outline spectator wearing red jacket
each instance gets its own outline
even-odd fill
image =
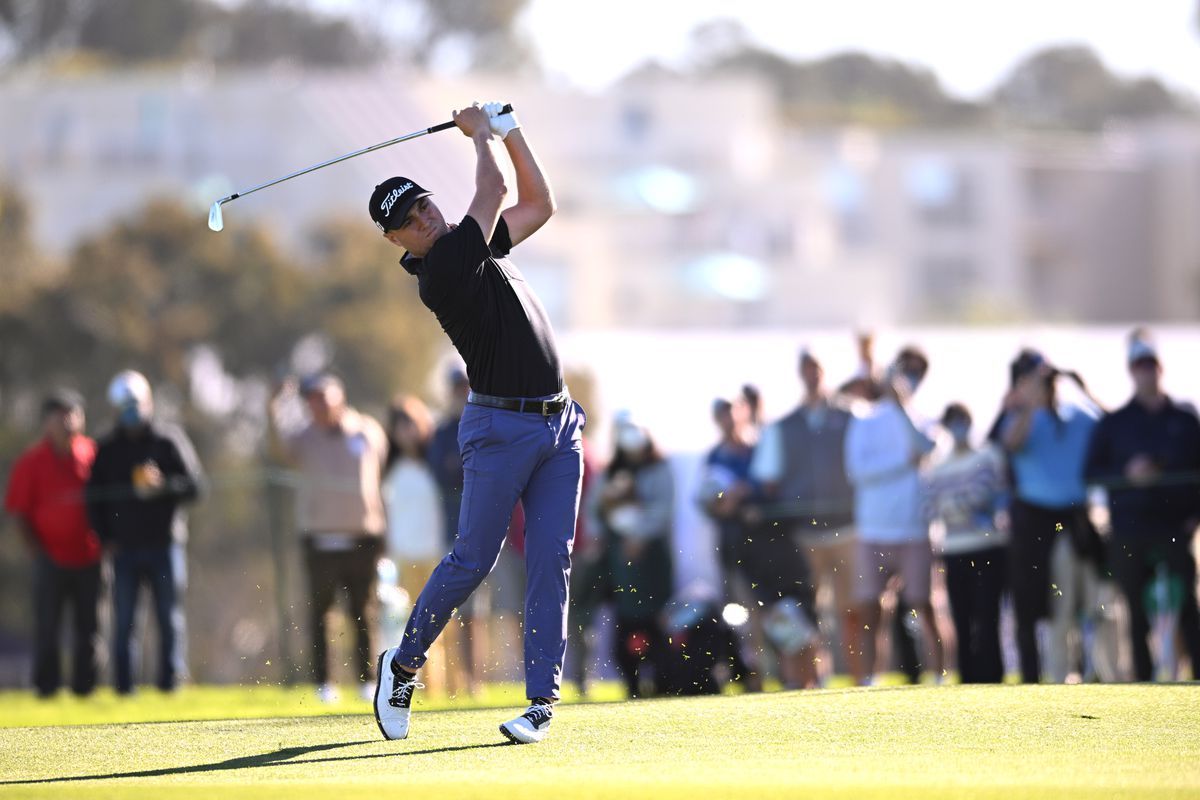
[[[74,391],[58,390],[47,397],[42,406],[43,438],[24,452],[13,467],[5,498],[5,507],[27,540],[34,558],[34,648],[33,681],[39,697],[55,695],[61,684],[60,631],[65,607],[71,609],[73,640],[73,666],[71,688],[78,695],[87,695],[96,687],[97,604],[100,582],[100,543],[89,522],[84,503],[84,489],[91,471],[96,451],[95,442],[83,434],[85,420],[82,398]]]

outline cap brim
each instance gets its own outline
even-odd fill
[[[432,195],[433,193],[429,191],[421,191],[396,206],[389,215],[385,224],[385,232],[393,229],[399,226],[403,221],[412,207],[418,200]]]

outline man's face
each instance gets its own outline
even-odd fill
[[[328,384],[305,395],[305,399],[313,422],[320,427],[333,427],[340,421],[345,402],[343,390],[339,386],[332,384]]]
[[[57,441],[65,441],[71,437],[82,433],[84,429],[84,412],[79,408],[68,410],[56,410],[48,413],[44,421],[44,434]]]
[[[800,375],[806,391],[811,394],[815,394],[820,390],[823,379],[823,369],[815,359],[809,358],[805,358],[801,360],[800,371]]]
[[[1129,369],[1137,393],[1151,395],[1159,393],[1160,389],[1162,370],[1161,364],[1154,358],[1142,358],[1130,365]]]
[[[919,358],[906,356],[899,359],[897,365],[902,374],[906,377],[911,385],[911,391],[915,392],[923,380],[926,374],[928,366],[926,362]]]
[[[439,208],[426,197],[420,199],[411,206],[403,220],[395,227],[387,231],[384,235],[389,241],[411,253],[414,257],[423,258],[429,251],[436,240],[450,230]]]

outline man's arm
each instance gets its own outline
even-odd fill
[[[178,502],[192,502],[201,496],[205,489],[205,480],[200,462],[193,445],[182,429],[172,429],[165,438],[171,452],[171,469],[164,482],[164,491]]]
[[[1093,430],[1090,436],[1084,468],[1084,479],[1089,485],[1102,484],[1114,480],[1120,476],[1120,466],[1115,464],[1111,447],[1112,443],[1110,433],[1111,424],[1110,417],[1104,417]]]
[[[109,546],[114,538],[107,514],[107,504],[113,490],[107,483],[107,451],[102,447],[98,449],[84,493],[85,507],[89,523],[103,545]]]
[[[486,103],[483,108],[489,115],[492,132],[502,139],[515,170],[517,182],[517,203],[502,213],[509,232],[510,246],[514,246],[525,240],[545,224],[557,209],[553,192],[542,168],[526,139],[514,112],[501,114],[502,105],[498,103]]]
[[[514,129],[504,139],[505,147],[513,164],[517,181],[517,203],[505,210],[502,215],[508,227],[511,241],[514,246],[525,240],[543,226],[557,210],[556,202],[550,185],[540,164],[520,129]]]
[[[32,521],[24,515],[19,513],[12,515],[15,523],[31,553],[36,554],[41,552],[41,545]]]
[[[283,399],[285,393],[295,393],[296,388],[294,379],[288,379],[274,387],[266,404],[267,438],[267,457],[279,464],[290,467],[296,466],[297,460],[296,455],[290,441],[280,432],[278,422],[278,405]]]
[[[488,115],[479,106],[473,106],[454,113],[453,118],[458,128],[474,142],[477,160],[475,181],[476,191],[467,213],[480,227],[485,244],[491,241],[500,215],[500,207],[507,192],[506,186],[492,147],[493,136]]]

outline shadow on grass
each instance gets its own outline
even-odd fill
[[[197,765],[101,774],[69,776],[38,779],[0,781],[0,786],[12,785],[54,784],[71,782],[156,777],[300,764],[310,764],[437,754],[478,749],[513,746],[511,742],[497,742],[409,751],[378,753],[349,756],[335,756],[295,760],[301,756],[367,744],[379,744],[379,739],[284,748],[269,753],[228,759],[224,761]]]

